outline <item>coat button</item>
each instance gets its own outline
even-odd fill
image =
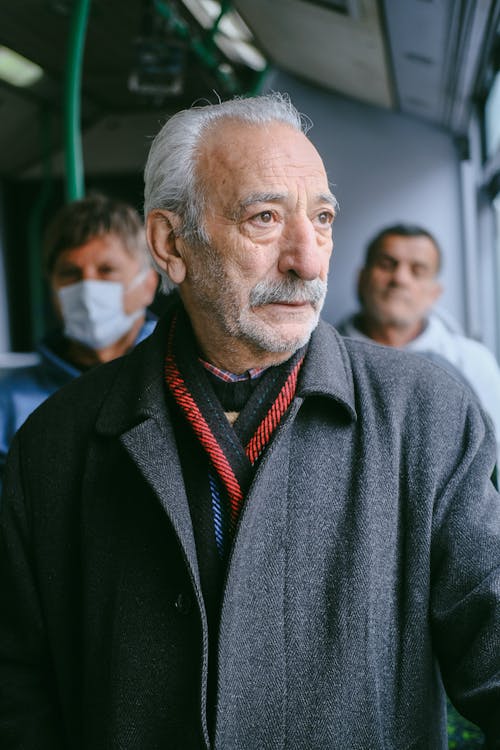
[[[188,594],[184,593],[179,593],[175,601],[174,605],[179,614],[184,615],[189,614],[192,608],[192,603],[191,598]]]

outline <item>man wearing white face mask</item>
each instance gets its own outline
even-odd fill
[[[108,349],[111,345],[121,341],[122,337],[132,330],[136,321],[143,321],[145,311],[141,307],[130,313],[126,313],[126,297],[144,281],[150,270],[144,267],[128,285],[115,281],[89,279],[64,286],[56,290],[64,322],[64,333],[69,340],[82,344],[92,351],[96,352],[97,356]]]
[[[6,455],[13,435],[34,409],[59,388],[91,367],[123,355],[153,331],[156,321],[146,310],[153,299],[157,285],[157,274],[152,268],[140,217],[132,207],[100,195],[92,195],[84,199],[68,204],[58,212],[47,229],[44,245],[44,264],[60,326],[38,345],[39,362],[33,366],[0,371],[0,483]]]

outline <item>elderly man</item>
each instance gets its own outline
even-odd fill
[[[372,340],[380,344],[407,349],[447,363],[468,382],[493,420],[500,455],[500,370],[494,357],[484,345],[460,334],[431,309],[443,290],[437,278],[441,265],[441,251],[434,236],[421,227],[407,224],[399,224],[383,228],[368,244],[364,265],[358,278],[358,295],[361,305],[360,312],[339,323],[338,330],[345,335]]]
[[[178,287],[179,299],[150,337],[125,358],[100,367],[57,393],[17,433],[10,455],[2,511],[0,657],[0,740],[26,750],[51,748],[172,748],[353,750],[446,747],[443,681],[459,707],[483,727],[492,749],[500,740],[500,500],[490,480],[496,450],[489,424],[468,390],[427,361],[342,338],[318,318],[325,294],[336,204],[320,156],[302,131],[300,116],[285,97],[276,94],[181,111],[168,121],[152,145],[145,175],[148,237],[158,270]]]
[[[93,194],[84,199],[67,204],[55,215],[47,230],[44,245],[44,269],[51,289],[53,304],[61,325],[38,345],[39,362],[30,367],[0,370],[0,480],[11,440],[16,431],[34,409],[59,388],[89,368],[122,355],[152,332],[155,322],[151,315],[146,320],[146,307],[153,299],[157,284],[157,274],[152,268],[143,226],[139,215],[131,206],[99,194]]]

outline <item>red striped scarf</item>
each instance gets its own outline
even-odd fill
[[[207,455],[227,494],[230,510],[230,532],[233,537],[244,499],[244,490],[223,448],[216,438],[208,420],[204,417],[202,405],[197,402],[190,389],[188,379],[181,371],[178,364],[174,344],[177,321],[177,315],[174,315],[170,329],[167,344],[167,352],[165,360],[165,376],[167,385],[175,400],[182,411]],[[295,395],[298,376],[305,354],[301,353],[294,363],[275,399],[245,447],[245,454],[253,467],[264,451]]]

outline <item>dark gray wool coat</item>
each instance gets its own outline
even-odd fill
[[[314,332],[294,401],[260,465],[245,504],[227,573],[221,618],[216,728],[212,748],[223,750],[437,750],[446,747],[443,683],[459,710],[484,728],[490,749],[500,747],[500,501],[490,481],[496,448],[488,423],[467,390],[433,364],[411,355],[352,340],[343,340],[325,323]],[[150,338],[125,358],[95,370],[57,393],[32,416],[18,435],[10,457],[2,506],[0,650],[0,747],[4,750],[190,750],[209,747],[204,706],[207,677],[207,632],[192,528],[178,457],[166,405],[162,370],[166,325],[164,320]]]

